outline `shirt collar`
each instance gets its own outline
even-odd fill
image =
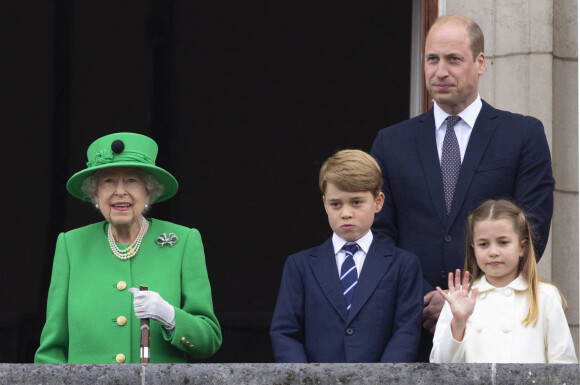
[[[481,110],[482,106],[482,102],[480,97],[478,93],[476,100],[465,109],[458,114],[465,123],[469,125],[470,128],[473,128],[478,115]],[[444,111],[434,101],[434,109],[435,129],[439,128],[450,114],[449,114]]]
[[[494,290],[499,289],[488,282],[485,275],[484,275],[473,283],[472,288],[478,288],[480,293],[486,291]],[[522,291],[528,289],[528,284],[520,274],[518,277],[507,285],[505,286],[517,291]]]
[[[360,250],[367,254],[373,239],[373,235],[370,230],[362,237],[355,241],[359,246]],[[332,241],[334,249],[335,255],[342,249],[344,245],[348,242],[340,237],[335,233],[333,233]]]

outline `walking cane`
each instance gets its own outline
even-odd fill
[[[150,339],[150,333],[149,318],[144,318],[140,320],[141,339],[140,346],[141,344],[140,350],[141,354],[140,355],[140,363],[149,363],[150,351],[149,353]],[[139,289],[141,291],[147,291],[149,286],[140,286]]]

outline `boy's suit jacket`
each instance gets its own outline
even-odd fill
[[[488,199],[511,198],[531,217],[540,238],[535,247],[537,260],[541,257],[548,237],[553,208],[554,181],[552,173],[550,152],[542,124],[535,118],[498,110],[483,101],[483,105],[472,131],[458,178],[450,213],[446,213],[440,164],[436,145],[433,109],[422,115],[381,130],[374,143],[371,154],[378,162],[382,170],[385,201],[382,211],[375,217],[374,229],[384,232],[394,240],[397,246],[416,254],[421,261],[424,277],[424,293],[429,292],[437,286],[446,289],[448,272],[463,268],[465,255],[465,229],[468,216],[479,204]]]
[[[422,301],[421,268],[416,256],[406,251],[396,248],[389,238],[379,233],[373,233],[374,238],[360,273],[350,311],[347,311],[336,264],[335,255],[331,238],[320,246],[289,256],[285,265],[278,299],[270,331],[276,362],[410,362],[414,360],[417,352],[421,328]]]

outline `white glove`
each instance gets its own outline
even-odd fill
[[[136,288],[130,288],[129,290],[134,296],[134,305],[135,315],[139,318],[151,318],[161,323],[167,331],[172,331],[175,327],[175,311],[172,305],[171,305],[166,301],[155,291],[141,291]]]

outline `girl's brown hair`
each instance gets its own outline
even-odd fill
[[[474,243],[474,228],[477,223],[487,220],[499,220],[504,219],[510,221],[513,225],[514,231],[517,235],[520,243],[526,241],[524,254],[520,259],[518,269],[519,273],[528,284],[527,293],[530,305],[528,313],[522,323],[526,327],[533,322],[533,327],[537,324],[539,313],[538,286],[538,276],[537,267],[533,243],[533,235],[530,223],[523,211],[511,201],[504,199],[498,200],[490,200],[486,201],[476,208],[470,215],[468,219],[466,233],[466,245],[465,270],[470,272],[471,276],[470,289],[474,281],[480,278],[484,273],[479,267],[476,260],[473,247]],[[562,297],[564,305],[566,303],[564,298]]]

